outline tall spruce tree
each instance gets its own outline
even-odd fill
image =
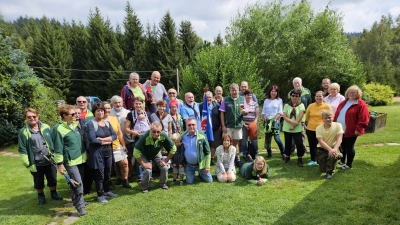
[[[86,78],[90,80],[97,80],[95,81],[85,81],[83,90],[86,95],[96,95],[103,99],[109,98],[113,95],[118,94],[122,84],[116,80],[126,77],[123,72],[124,55],[111,26],[109,20],[104,20],[100,13],[100,10],[96,7],[94,12],[90,12],[87,30],[88,30],[88,38],[85,64],[86,70],[93,70],[87,72]]]
[[[71,71],[71,82],[70,91],[67,97],[67,101],[71,103],[75,103],[75,99],[79,96],[86,94],[83,87],[84,82],[80,79],[86,79],[87,74],[81,70],[85,69],[85,60],[87,57],[86,49],[87,50],[88,35],[87,31],[85,27],[81,22],[77,23],[74,19],[70,25],[64,25],[64,32],[67,38],[68,42],[71,47],[71,52],[73,60],[71,66],[74,70]]]
[[[190,62],[193,57],[195,51],[198,46],[199,40],[199,38],[194,30],[190,21],[185,20],[180,23],[179,36],[179,38],[181,42],[183,53],[186,58],[186,60],[182,61],[182,67],[186,66],[186,62]]]
[[[182,48],[179,42],[175,24],[168,10],[167,13],[163,17],[160,23],[159,30],[159,36],[160,44],[158,49],[159,57],[160,57],[158,61],[160,67],[162,71],[161,72],[162,76],[167,78],[168,83],[164,82],[164,84],[167,88],[176,86],[176,80],[177,78],[175,70],[182,65],[182,61],[184,60]]]
[[[70,79],[71,73],[70,69],[72,62],[71,50],[69,45],[63,34],[59,24],[55,21],[50,22],[47,17],[43,17],[42,22],[41,33],[36,44],[34,46],[34,50],[32,54],[32,60],[31,65],[37,67],[44,67],[34,69],[36,73],[39,77],[44,79],[44,83],[47,87],[51,87],[56,94],[63,98],[67,96],[71,84]]]
[[[125,30],[123,43],[125,48],[123,48],[125,57],[125,69],[131,71],[138,71],[147,70],[145,64],[145,38],[143,33],[143,27],[137,15],[131,7],[128,1],[125,9],[126,15],[123,22],[124,30]]]
[[[160,45],[159,41],[159,37],[156,25],[151,26],[149,22],[146,27],[146,31],[145,50],[145,59],[146,59],[144,64],[145,66],[145,70],[148,71],[158,70],[160,69],[159,62],[159,54],[158,50]],[[143,79],[140,80],[143,81]],[[144,80],[146,79],[145,77]]]

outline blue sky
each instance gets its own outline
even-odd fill
[[[246,5],[255,3],[257,0],[146,0],[144,1],[129,1],[132,7],[138,15],[143,25],[149,23],[158,25],[162,16],[169,10],[178,27],[180,21],[185,20],[191,21],[197,34],[204,39],[211,41],[220,33],[224,36],[226,27],[230,25],[230,20],[236,16],[238,12],[243,12]],[[103,17],[109,18],[114,28],[117,23],[121,25],[125,14],[124,9],[127,1],[117,0],[14,0],[0,0],[0,13],[5,20],[10,21],[17,19],[20,16],[37,17],[41,17],[45,15],[50,18],[55,18],[60,21],[66,20],[70,22],[73,18],[77,21],[81,21],[86,24],[90,9],[98,7]],[[344,23],[343,27],[346,32],[360,32],[364,29],[370,29],[374,21],[379,21],[382,15],[392,14],[395,18],[400,15],[400,2],[392,0],[337,0],[330,3],[331,7],[342,13]],[[327,0],[314,0],[311,2],[314,11],[320,11],[331,1]],[[283,4],[289,4],[294,1],[283,0]],[[265,1],[258,1],[264,3]]]

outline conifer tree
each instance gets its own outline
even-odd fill
[[[199,42],[199,38],[196,34],[196,33],[193,29],[192,25],[190,21],[185,20],[181,22],[179,32],[179,38],[181,42],[183,52],[186,57],[186,60],[182,61],[182,66],[186,66],[185,61],[190,62],[197,47]]]
[[[44,79],[44,83],[47,87],[51,87],[58,96],[65,98],[69,92],[71,71],[66,69],[71,68],[72,59],[70,47],[61,30],[58,23],[54,21],[51,24],[47,17],[43,17],[42,22],[41,33],[38,40],[34,46],[34,50],[32,54],[32,60],[31,65],[37,67],[44,67],[42,68],[35,68],[35,72],[39,77]],[[48,69],[53,68],[55,69]]]

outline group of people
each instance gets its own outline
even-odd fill
[[[50,189],[52,199],[63,200],[56,190],[56,169],[47,159],[53,159],[60,174],[67,173],[73,180],[80,184],[71,191],[71,198],[80,216],[87,214],[83,194],[89,194],[94,180],[99,203],[107,203],[107,199],[119,196],[111,191],[111,171],[114,164],[117,179],[115,183],[129,189],[136,170],[137,180],[143,193],[147,193],[153,180],[153,169],[158,168],[160,176],[158,186],[164,190],[170,189],[167,185],[169,166],[173,167],[173,180],[169,185],[179,184],[183,186],[185,175],[187,184],[195,183],[197,171],[203,182],[212,182],[211,165],[215,165],[215,176],[219,182],[234,182],[236,178],[236,166],[242,176],[258,185],[264,184],[269,174],[269,167],[264,158],[258,155],[258,122],[260,111],[256,96],[244,80],[240,86],[234,83],[229,88],[229,96],[223,97],[223,88],[217,85],[214,94],[208,90],[205,94],[210,115],[214,140],[208,140],[201,119],[204,104],[195,102],[193,92],[186,93],[184,101],[177,98],[177,91],[172,88],[167,91],[160,82],[161,76],[158,71],[154,71],[150,79],[141,84],[137,73],[130,74],[129,81],[123,87],[120,94],[112,97],[110,102],[95,103],[90,112],[87,108],[88,101],[82,95],[76,99],[76,106],[63,105],[58,109],[61,120],[53,129],[39,120],[39,114],[35,109],[29,108],[25,110],[26,125],[19,133],[19,150],[23,163],[31,171],[40,205],[46,203],[43,191],[45,175]],[[327,179],[331,179],[338,158],[343,169],[351,169],[355,154],[354,144],[358,136],[362,135],[369,119],[369,114],[360,89],[354,85],[347,90],[344,96],[340,95],[340,86],[336,83],[330,84],[329,79],[324,79],[322,85],[325,90],[315,93],[315,103],[312,103],[310,91],[302,86],[302,80],[297,77],[293,81],[294,89],[290,91],[286,105],[279,96],[279,88],[275,85],[269,88],[261,113],[265,126],[265,147],[268,157],[272,157],[271,142],[272,136],[277,143],[283,160],[289,165],[295,146],[297,150],[298,165],[303,166],[302,158],[305,152],[305,133],[308,137],[311,159],[309,165],[319,164],[321,172],[326,172]],[[282,128],[285,138],[285,146],[280,139],[281,116],[284,120]],[[245,159],[244,163],[240,161],[239,148]]]

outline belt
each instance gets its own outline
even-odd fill
[[[185,163],[190,165],[193,166],[199,166],[198,162],[197,164]]]

